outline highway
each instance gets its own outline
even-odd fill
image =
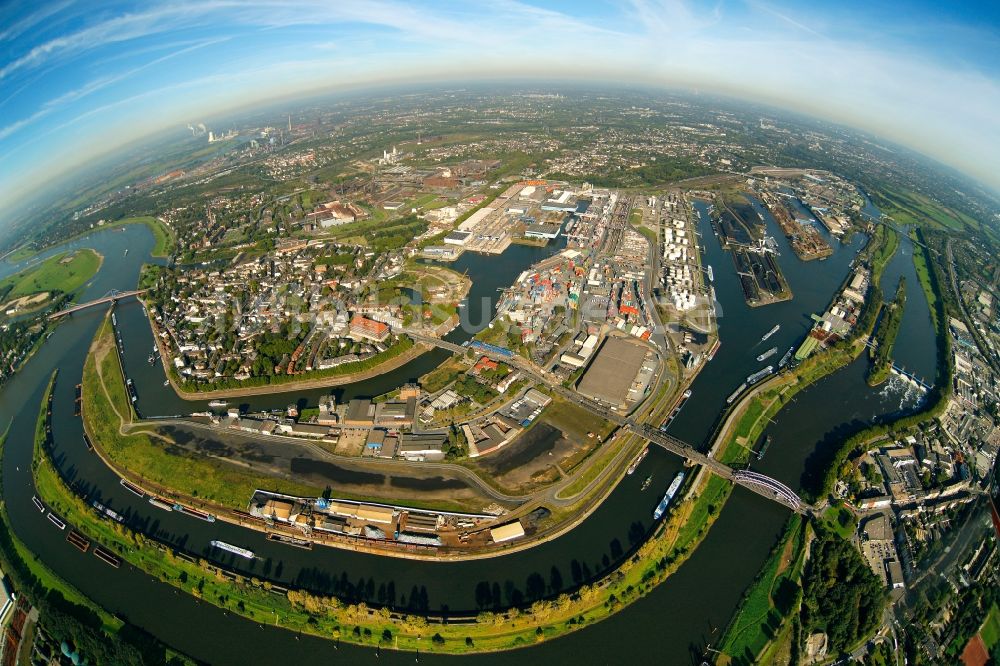
[[[624,416],[565,387],[557,380],[540,371],[525,360],[515,355],[510,357],[494,353],[483,348],[476,352],[510,365],[550,388],[554,393],[650,442],[684,458],[692,464],[702,465],[718,476],[740,485],[770,500],[775,501],[799,513],[807,514],[815,511],[815,507],[802,502],[794,492],[784,484],[758,473],[734,469],[728,465],[698,450],[694,446],[663,432],[648,424],[636,422],[634,418]],[[470,348],[436,338],[408,333],[416,342],[432,345],[459,354],[465,354]]]

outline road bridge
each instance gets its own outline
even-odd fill
[[[786,485],[765,475],[747,470],[738,470],[700,451],[690,444],[668,434],[648,424],[640,423],[563,386],[559,381],[531,366],[526,360],[516,356],[512,358],[477,348],[476,353],[511,365],[537,381],[544,384],[560,396],[648,441],[681,457],[693,464],[704,466],[714,474],[746,488],[760,495],[803,514],[813,511],[814,507],[805,503]],[[407,334],[417,342],[434,346],[463,355],[470,347],[419,334]]]
[[[135,296],[145,293],[146,290],[135,290],[122,292],[117,290],[112,290],[99,299],[95,299],[84,303],[71,305],[71,306],[50,314],[47,319],[53,320],[72,314],[76,312],[110,302],[116,302],[124,298]]]

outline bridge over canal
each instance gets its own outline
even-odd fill
[[[544,374],[520,357],[499,353],[487,347],[477,346],[475,352],[512,365],[537,381],[544,384],[562,397],[616,424],[632,433],[685,459],[691,463],[703,466],[715,474],[802,514],[813,512],[814,507],[804,502],[786,485],[765,475],[747,470],[738,470],[698,450],[690,444],[663,432],[649,424],[638,423],[633,419],[618,413],[567,388],[555,379]],[[417,342],[430,345],[463,355],[471,348],[425,335],[407,333]]]

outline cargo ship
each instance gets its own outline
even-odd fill
[[[105,505],[96,500],[93,500],[92,505],[98,512],[119,523],[124,523],[124,517]]]
[[[777,347],[773,347],[756,357],[757,362],[761,362],[769,358],[777,353]]]
[[[732,404],[743,391],[748,387],[748,383],[744,381],[727,399],[727,404]]]
[[[275,533],[267,533],[267,540],[280,543],[294,547],[309,550],[313,550],[313,542],[309,540],[284,535]]]
[[[721,340],[717,339],[708,353],[707,357],[708,361],[713,360],[718,350],[721,346]]]
[[[215,408],[224,408],[228,406],[228,402],[223,400],[213,400],[208,403],[208,407]]]
[[[654,511],[653,516],[654,521],[658,520],[662,517],[683,481],[686,474],[681,470],[674,478],[660,502]]]
[[[198,510],[185,506],[179,503],[175,503],[172,507],[173,510],[189,516],[210,522],[215,522],[216,518],[214,515]]]
[[[665,422],[661,425],[660,430],[665,431],[677,416],[692,394],[692,390],[688,389],[683,393],[681,398],[672,410]]]
[[[794,345],[788,349],[779,362],[778,367],[782,368],[787,365],[790,360],[795,348]]]
[[[67,541],[82,552],[87,552],[91,546],[90,541],[85,538],[82,534],[71,529],[67,536]]]
[[[648,445],[638,456],[627,469],[626,474],[630,475],[634,473],[638,467],[648,454],[649,450]]]
[[[768,366],[759,371],[752,374],[747,378],[746,383],[748,386],[756,383],[774,372],[774,366],[768,364]]]
[[[120,484],[126,489],[141,498],[145,497],[144,491],[139,487],[134,484],[123,478],[120,480]]]
[[[121,559],[110,551],[100,546],[95,546],[94,551],[93,550],[95,556],[114,568],[119,568],[121,563]]]
[[[47,518],[60,530],[65,530],[66,524],[60,518],[50,511],[47,515]]]
[[[148,500],[150,504],[158,508],[169,511],[173,510],[173,505],[160,498],[154,496],[150,496],[149,500]]]
[[[762,336],[761,343],[767,340],[776,333],[780,330],[780,323],[779,325],[775,325],[772,329]]]
[[[210,541],[211,546],[247,559],[255,559],[255,554],[253,551],[230,544],[222,541],[214,540]]]

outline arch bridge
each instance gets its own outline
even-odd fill
[[[89,301],[84,303],[71,305],[71,306],[53,313],[48,316],[48,320],[54,320],[72,314],[76,312],[110,302],[114,303],[124,298],[141,295],[148,290],[144,290],[120,291],[115,289],[108,292],[100,298]]]

